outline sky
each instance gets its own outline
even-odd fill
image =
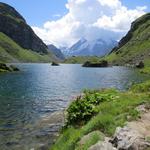
[[[90,41],[95,40],[100,38],[108,41],[112,39],[114,40],[118,40],[127,33],[130,28],[131,23],[136,19],[147,12],[150,12],[150,0],[42,0],[2,0],[0,1],[8,4],[12,6],[25,18],[27,22],[32,28],[39,37],[47,44],[53,44],[59,47],[66,46],[67,48],[79,40],[79,39],[84,38]]]

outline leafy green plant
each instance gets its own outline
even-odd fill
[[[115,99],[117,97],[113,94],[109,93],[102,93],[94,91],[85,91],[83,97],[79,97],[74,101],[71,104],[67,110],[68,115],[67,120],[67,125],[76,124],[83,124],[89,120],[90,120],[91,117],[98,113],[98,111],[97,106],[101,103],[107,101],[111,101]]]
[[[83,121],[85,119],[81,120],[79,116],[79,121],[75,121],[76,117],[73,117],[72,124],[71,123],[70,125],[68,121],[68,126],[62,131],[56,142],[52,147],[51,149],[54,150],[65,150],[86,149],[88,148],[96,142],[98,138],[94,136],[94,137],[90,139],[83,145],[78,145],[78,144],[82,138],[84,136],[94,131],[99,131],[103,133],[104,135],[108,136],[112,136],[118,126],[123,127],[127,121],[129,121],[136,120],[140,115],[140,113],[136,109],[138,105],[145,104],[149,107],[150,101],[150,96],[148,92],[137,92],[133,90],[128,91],[124,92],[120,92],[116,90],[112,89],[107,89],[103,90],[97,90],[87,91],[89,90],[84,91],[84,96],[78,98],[78,102],[74,101],[73,102],[68,109],[72,107],[77,108],[73,110],[69,113],[68,111],[68,120],[70,115],[76,114],[75,110],[79,111],[78,105],[80,105],[83,99],[87,103],[91,102],[93,106],[94,104],[96,111],[97,109],[97,114],[93,115],[89,120],[90,121],[84,121],[84,124],[79,126],[79,123]],[[102,97],[100,102],[98,103],[95,99],[98,97]]]

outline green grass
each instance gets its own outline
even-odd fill
[[[139,93],[143,92],[147,93],[145,92],[150,92],[150,81],[148,81],[140,84],[136,84],[132,86],[130,90],[135,92],[139,92]]]
[[[150,58],[149,60],[148,58],[144,60],[145,67],[144,68],[140,70],[140,72],[146,74],[150,74]]]
[[[145,15],[136,20],[132,25],[132,30],[130,30],[131,36],[130,40],[128,36],[128,42],[127,42],[121,47],[109,55],[105,56],[104,59],[108,61],[110,64],[117,65],[125,65],[127,64],[134,65],[139,62],[142,61],[144,62],[145,67],[142,69],[140,69],[140,72],[146,74],[150,74],[150,33],[150,13],[149,13]],[[128,33],[127,35],[129,35]]]
[[[76,101],[73,101],[67,110],[67,120],[65,128],[62,131],[56,142],[52,147],[52,150],[73,150],[77,149],[78,150],[82,149],[86,150],[93,144],[97,141],[97,137],[92,137],[88,142],[83,145],[83,148],[79,146],[79,141],[86,135],[91,132],[99,130],[106,136],[112,136],[118,126],[125,126],[126,122],[138,119],[140,117],[140,113],[136,109],[138,105],[145,104],[150,104],[150,80],[140,84],[133,85],[129,90],[125,92],[121,92],[114,90],[110,89],[97,91],[86,91],[84,97],[78,97]],[[144,69],[141,69],[141,72],[146,73],[150,73],[150,28],[150,14],[148,14],[136,20],[132,25],[132,35],[128,42],[115,52],[114,52],[107,56],[103,58],[113,64],[124,65],[129,63],[130,64],[136,63],[142,59],[144,61],[145,67]],[[96,61],[102,58],[94,58],[71,57],[64,62],[73,63],[83,63],[86,61]]]
[[[3,62],[8,62],[6,63],[11,62],[50,62],[52,59],[51,54],[45,55],[41,55],[37,53],[30,50],[23,49],[22,47],[21,47],[11,39],[7,36],[1,32],[0,33],[0,61]]]
[[[3,72],[9,72],[7,70],[1,69],[0,68],[0,73]]]
[[[145,67],[139,71],[142,73],[145,74],[150,74],[150,67]]]
[[[150,97],[149,88],[147,88],[150,82],[150,81],[141,84],[135,85],[128,91],[124,92],[120,92],[113,89],[102,90],[98,91],[87,91],[85,92],[85,96],[80,98],[81,102],[80,104],[79,101],[79,97],[76,103],[76,101],[75,101],[71,104],[67,111],[68,111],[67,119],[68,119],[68,121],[74,112],[74,118],[73,118],[76,123],[74,122],[70,122],[70,121],[66,123],[66,128],[63,129],[61,133],[55,144],[52,146],[52,150],[71,150],[80,149],[78,142],[82,139],[82,137],[90,132],[99,130],[100,131],[107,136],[111,136],[114,134],[116,127],[120,126],[124,126],[127,121],[130,121],[138,119],[140,115],[138,111],[136,109],[137,106],[144,103],[150,103]],[[92,113],[90,119],[88,120],[82,116],[83,115],[82,113],[86,112],[87,114],[87,109],[78,114],[79,110],[78,108],[80,108],[82,104],[83,99],[88,102],[87,103],[83,102],[86,106],[92,104],[94,108],[96,113]],[[97,138],[92,138],[91,136],[92,139],[86,143],[83,147],[85,150],[89,147],[90,143],[94,144]],[[96,102],[98,98],[99,97],[95,97],[95,94],[99,96],[100,97],[106,97],[102,99],[101,99],[99,103]],[[143,87],[144,91],[140,92],[139,91],[139,87]],[[73,105],[77,108],[76,109],[72,109]],[[78,115],[81,115],[81,120],[80,120]],[[93,101],[90,104],[89,101]],[[69,111],[71,107],[72,111]]]
[[[8,17],[19,23],[24,22],[24,20],[20,18],[20,17],[16,15],[14,11],[9,9],[10,8],[6,8],[8,7],[3,4],[0,4],[0,9],[1,9],[3,13],[1,14],[0,15],[4,15],[2,16]]]
[[[131,39],[127,38],[130,40],[115,52],[112,53],[104,58],[106,59],[113,64],[117,64],[122,65],[129,63],[130,64],[137,62],[141,59],[144,60],[146,65],[147,65],[147,61],[150,57],[149,55],[150,53],[150,34],[149,36],[150,30],[150,14],[148,14],[138,19],[133,23],[135,25],[132,25],[132,30],[130,30],[131,35],[132,33]]]
[[[85,143],[79,143],[81,142],[77,143],[77,145],[75,149],[76,150],[86,150],[90,147],[95,144],[99,141],[101,140],[102,141],[104,139],[102,133],[100,134],[99,132],[95,131],[91,133],[89,138],[88,139],[83,142]]]
[[[82,64],[86,62],[87,61],[94,62],[98,62],[101,58],[102,57],[92,56],[73,56],[68,58],[62,63],[75,64]]]

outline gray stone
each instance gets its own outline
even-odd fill
[[[141,61],[136,64],[136,68],[144,68],[144,65],[143,61]]]
[[[100,141],[94,145],[89,148],[88,150],[118,150],[114,147],[113,146],[109,141],[109,138],[105,138],[105,141]]]
[[[145,139],[140,133],[133,129],[127,126],[123,127],[124,128],[119,127],[117,128],[113,139],[111,142],[114,146],[115,147],[119,150],[144,150],[149,147],[149,143],[145,141]]]
[[[101,132],[99,131],[94,131],[90,133],[82,137],[82,138],[79,142],[78,144],[81,145],[85,145],[83,144],[88,143],[86,142],[90,140],[90,139],[94,134],[99,135],[99,137],[103,138],[103,136]]]

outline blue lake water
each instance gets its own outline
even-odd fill
[[[49,64],[15,64],[20,68],[21,72],[0,74],[0,149],[5,150],[9,149],[14,150],[20,149],[25,150],[35,149],[36,146],[39,141],[37,137],[38,136],[34,137],[38,132],[42,133],[47,131],[37,130],[37,127],[34,131],[34,124],[40,120],[41,118],[54,112],[66,108],[70,100],[84,89],[97,89],[101,88],[114,87],[118,89],[123,90],[127,89],[133,82],[139,82],[146,79],[146,77],[138,72],[139,71],[129,68],[121,67],[99,68],[84,68],[80,66],[82,65],[63,64],[59,66],[52,66]],[[44,137],[44,141],[40,142],[43,144],[46,141],[51,140],[50,137]],[[33,139],[29,138],[30,134],[32,128]]]

